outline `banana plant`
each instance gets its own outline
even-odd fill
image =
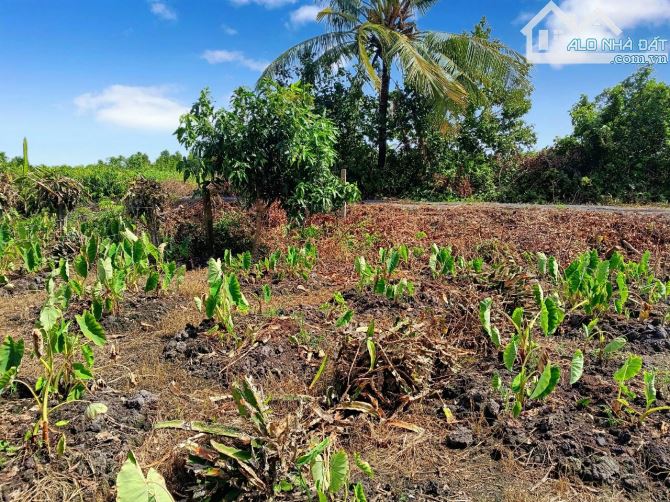
[[[235,500],[242,497],[251,490],[271,495],[271,486],[264,474],[268,472],[268,466],[273,465],[269,472],[276,472],[282,461],[279,455],[280,447],[278,441],[283,429],[272,422],[270,411],[262,391],[256,387],[248,377],[232,385],[232,395],[240,416],[248,421],[253,430],[253,434],[231,427],[220,424],[209,424],[202,422],[188,422],[177,420],[156,423],[154,427],[158,429],[179,429],[207,433],[220,438],[224,438],[229,445],[211,438],[208,447],[189,442],[186,447],[189,453],[187,467],[202,481],[193,497],[199,500],[210,500],[216,494],[225,495],[225,500]]]
[[[343,450],[330,453],[330,439],[326,438],[300,455],[296,455],[294,445],[288,449],[284,446],[293,443],[284,436],[290,432],[272,420],[272,414],[262,390],[256,387],[248,377],[232,385],[232,395],[240,416],[250,423],[251,433],[221,424],[176,420],[157,423],[154,427],[158,429],[179,429],[208,434],[217,437],[204,446],[190,442],[186,445],[189,455],[187,466],[201,481],[195,498],[209,500],[212,495],[217,494],[227,500],[245,499],[262,493],[268,500],[281,493],[302,489],[311,497],[315,494],[321,502],[337,496],[347,501],[351,491],[349,457]],[[368,477],[373,477],[374,473],[370,465],[356,453],[353,460],[357,468]],[[362,485],[359,483],[353,487],[354,500],[358,502],[366,501]]]
[[[210,259],[208,263],[208,280],[209,290],[208,294],[195,298],[196,306],[200,312],[203,312],[203,307],[207,318],[215,320],[219,326],[224,327],[229,334],[234,334],[234,326],[232,314],[236,311],[247,313],[249,309],[249,304],[241,290],[238,278],[233,274],[228,274],[224,273],[222,263],[220,259]]]

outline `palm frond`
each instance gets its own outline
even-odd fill
[[[266,78],[272,78],[285,69],[291,68],[299,62],[301,56],[305,54],[309,54],[313,57],[318,57],[328,51],[337,50],[337,48],[351,43],[353,36],[351,31],[336,31],[319,35],[304,41],[292,47],[283,53],[276,59],[265,69],[258,82]]]
[[[379,90],[381,86],[381,81],[373,64],[371,56],[368,51],[368,45],[374,46],[377,54],[373,54],[372,57],[377,56],[384,57],[384,53],[387,52],[392,44],[393,32],[386,27],[375,23],[366,22],[360,25],[357,30],[357,41],[359,61],[364,70],[376,89]]]
[[[404,34],[392,32],[394,42],[391,51],[391,55],[398,58],[401,69],[405,75],[406,82],[418,91],[430,97],[441,97],[459,104],[465,104],[467,97],[466,91],[457,79],[459,75],[453,71],[448,71],[433,57],[418,44],[409,39]]]
[[[363,14],[364,4],[362,0],[331,0],[330,5],[335,10],[345,14],[349,16],[358,18]]]
[[[352,42],[347,44],[330,49],[322,53],[319,57],[314,60],[318,67],[322,67],[329,64],[334,64],[340,61],[346,61],[348,62],[357,56],[357,50],[358,46],[356,42]]]
[[[341,31],[350,30],[354,28],[358,22],[358,17],[354,14],[346,12],[334,10],[332,7],[326,7],[319,12],[316,18],[317,22],[325,21],[332,28],[337,31]]]
[[[415,10],[421,14],[424,14],[434,6],[440,0],[406,0]]]
[[[519,53],[508,48],[502,44],[465,34],[453,34],[441,32],[424,32],[422,38],[422,43],[428,51],[438,53],[454,62],[464,76],[473,82],[487,86],[501,86],[506,89],[521,86],[528,84],[528,65],[525,58]]]

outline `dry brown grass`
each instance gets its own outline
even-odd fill
[[[427,247],[431,242],[453,246],[456,252],[470,257],[484,246],[495,250],[500,247],[520,258],[524,252],[542,251],[557,254],[562,264],[589,246],[604,250],[619,248],[629,256],[635,256],[635,250],[651,249],[656,260],[667,262],[670,255],[670,226],[665,218],[650,216],[593,214],[541,209],[505,210],[482,207],[461,207],[445,210],[390,209],[382,206],[353,206],[345,223],[330,217],[314,217],[312,222],[323,227],[319,243],[318,286],[316,290],[293,287],[273,296],[271,308],[315,307],[330,299],[334,292],[354,285],[353,260],[357,254],[371,255],[378,246],[402,243]],[[431,406],[419,401],[394,418],[422,427],[420,435],[365,416],[349,417],[347,425],[339,431],[338,444],[352,451],[358,451],[374,466],[378,477],[373,483],[377,490],[368,500],[391,500],[392,494],[431,481],[448,487],[454,496],[427,498],[421,500],[542,501],[580,500],[586,502],[599,500],[626,501],[625,494],[590,488],[570,480],[547,478],[545,469],[524,469],[518,459],[507,457],[495,462],[486,451],[473,448],[463,451],[450,450],[442,445],[449,427]],[[196,378],[177,363],[168,363],[160,359],[166,338],[182,330],[187,323],[197,324],[202,318],[194,308],[192,299],[206,290],[206,270],[189,271],[179,292],[168,300],[170,311],[154,326],[136,326],[126,331],[114,331],[109,345],[96,351],[98,373],[108,386],[124,395],[143,388],[160,396],[156,419],[204,419],[243,426],[226,389],[217,381]],[[183,457],[178,444],[189,437],[188,433],[162,430],[148,432],[135,450],[142,465],[155,467],[169,477]],[[22,336],[29,343],[35,313],[44,298],[41,293],[0,299],[0,335]],[[82,500],[92,480],[54,470],[21,495],[22,500]],[[282,398],[305,393],[305,383],[270,377],[262,383],[278,418],[294,411],[295,405]],[[12,410],[13,420],[0,420],[0,437],[14,437],[22,417]],[[285,246],[286,240],[279,228],[268,232],[267,241],[273,246]],[[455,304],[467,302],[468,292],[445,289],[445,294]],[[465,328],[454,325],[446,330],[452,334],[455,348]],[[22,369],[29,378],[37,375],[34,360]],[[457,349],[467,365],[468,351]],[[0,418],[10,412],[0,404]],[[478,439],[487,431],[474,428]],[[103,499],[110,495],[102,489],[98,498]],[[426,238],[418,238],[418,232],[426,232]],[[118,356],[112,358],[112,345]],[[188,207],[197,214],[197,207]]]

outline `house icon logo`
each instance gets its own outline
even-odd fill
[[[623,32],[603,11],[594,11],[582,16],[568,14],[553,1],[549,1],[524,27],[521,31],[526,36],[526,56],[529,61],[536,64],[564,64],[610,62],[612,53],[608,51],[603,51],[603,39],[617,40]]]

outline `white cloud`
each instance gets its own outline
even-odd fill
[[[223,24],[222,23],[221,28],[224,32],[226,34],[230,36],[233,36],[238,34],[238,31],[234,28],[225,24]]]
[[[517,25],[524,25],[529,21],[535,16],[536,12],[526,11],[521,11],[517,16],[512,22],[512,24]]]
[[[234,5],[243,6],[253,4],[259,5],[264,7],[268,9],[272,9],[280,7],[286,5],[293,4],[297,2],[297,0],[230,0]]]
[[[294,27],[298,27],[312,22],[316,22],[317,15],[322,9],[321,7],[314,5],[304,5],[291,12],[290,17],[290,25]]]
[[[670,0],[636,0],[632,2],[628,0],[564,0],[559,6],[568,14],[580,16],[592,12],[601,11],[607,15],[622,29],[633,28],[645,23],[656,24],[662,24],[670,21]]]
[[[209,64],[232,63],[232,62],[237,63],[249,69],[256,71],[263,71],[269,64],[269,62],[254,59],[246,57],[241,51],[215,50],[205,50],[201,57],[206,60]]]
[[[159,131],[174,131],[178,125],[179,116],[188,112],[188,108],[168,96],[169,88],[165,86],[152,86],[148,87],[117,85],[112,85],[97,93],[85,93],[75,98],[74,103],[79,112],[83,114],[93,114],[98,121],[128,128]]]
[[[170,21],[175,21],[177,18],[177,13],[164,2],[156,1],[152,1],[150,4],[150,9],[153,14],[162,19]]]

